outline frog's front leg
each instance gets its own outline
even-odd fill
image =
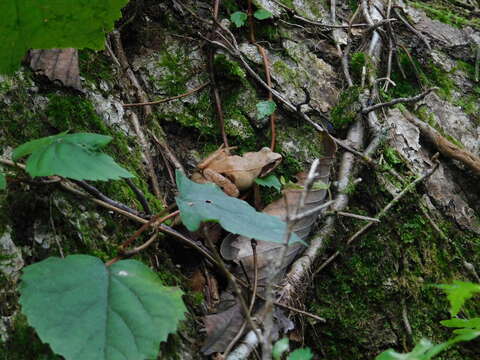
[[[235,184],[230,180],[226,177],[217,172],[210,169],[204,169],[203,171],[203,175],[207,180],[216,184],[222,188],[227,195],[234,197],[238,197],[239,195],[239,191]]]

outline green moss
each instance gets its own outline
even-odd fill
[[[383,152],[385,160],[391,164],[392,165],[397,165],[402,163],[401,157],[400,156],[398,152],[394,148],[387,146],[384,148],[384,152]]]
[[[13,328],[9,338],[6,343],[0,343],[0,354],[4,355],[6,360],[26,359],[51,360],[59,360],[62,358],[56,355],[52,352],[47,344],[43,344],[38,337],[33,329],[29,326],[25,317],[21,313],[15,317]]]
[[[340,97],[338,102],[335,106],[331,111],[330,116],[330,120],[333,125],[336,129],[343,129],[345,128],[356,119],[358,111],[357,105],[359,100],[360,91],[360,87],[352,87],[343,91]]]
[[[95,82],[99,80],[112,81],[115,77],[111,65],[111,60],[102,52],[96,52],[92,50],[88,49],[83,49],[78,52],[79,60],[80,74],[88,80]]]
[[[191,77],[191,73],[190,64],[187,56],[183,50],[180,49],[176,52],[168,50],[162,53],[160,61],[158,62],[158,66],[165,68],[166,72],[159,78],[150,78],[151,81],[158,84],[165,92],[167,96],[175,96],[186,92],[187,88],[186,84]]]
[[[433,2],[426,4],[423,2],[409,2],[415,7],[424,10],[427,15],[431,18],[450,25],[459,28],[466,26],[480,27],[480,21],[473,17],[468,18],[460,15],[459,13],[460,9],[456,8],[455,9],[448,5],[452,4],[443,4],[442,0],[437,2]]]
[[[59,93],[48,94],[49,102],[45,111],[48,121],[53,127],[59,131],[90,131],[106,133],[108,132],[107,127],[103,122],[99,115],[97,114],[93,105],[90,101],[79,96],[72,96]]]
[[[23,73],[18,73],[8,79],[2,84],[6,84],[4,90],[4,94],[10,100],[8,103],[0,101],[0,132],[2,135],[0,138],[0,149],[8,146],[15,147],[27,141],[52,134],[43,122],[44,118],[41,114],[35,112],[35,105],[32,97],[28,90],[33,85],[30,72],[27,71]]]
[[[288,82],[290,82],[297,85],[298,83],[298,77],[294,70],[290,67],[284,62],[280,60],[276,60],[272,65],[275,72],[279,74]]]
[[[451,76],[454,70],[448,72],[439,66],[430,61],[426,64],[421,64],[413,57],[402,50],[398,53],[400,63],[405,77],[397,67],[392,73],[391,77],[397,86],[390,87],[388,93],[383,93],[386,100],[401,97],[411,97],[419,94],[427,88],[434,87],[439,87],[437,94],[444,99],[449,100],[451,99],[453,91],[457,88],[454,81]]]
[[[262,23],[261,26],[257,26],[255,30],[256,34],[257,40],[260,39],[263,41],[270,41],[272,42],[280,40],[280,31],[278,27],[270,24],[266,24]]]
[[[228,14],[230,14],[234,12],[239,11],[240,9],[238,6],[237,1],[233,0],[225,0],[222,2],[222,6],[226,9]]]
[[[246,77],[245,71],[243,69],[236,61],[229,60],[224,54],[220,54],[215,56],[214,62],[215,70],[217,76],[225,78],[229,80],[238,81],[243,81]]]
[[[357,10],[358,6],[358,1],[356,0],[348,0],[348,5],[350,9],[352,12],[353,13]]]
[[[353,77],[360,80],[362,72],[364,66],[371,64],[371,62],[367,54],[363,52],[356,52],[351,55],[350,64],[350,70]]]
[[[451,73],[446,71],[439,66],[431,63],[426,67],[424,67],[424,71],[419,75],[425,85],[433,87],[434,86],[439,87],[438,95],[445,99],[450,99],[453,91],[456,87],[455,83],[451,76]]]
[[[457,60],[456,63],[456,69],[463,71],[469,78],[469,79],[474,80],[475,76],[475,66],[467,62],[461,60]]]

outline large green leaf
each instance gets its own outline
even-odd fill
[[[106,145],[111,141],[112,137],[97,134],[87,133],[82,133],[70,134],[62,133],[57,135],[34,140],[26,143],[15,149],[13,153],[13,158],[15,161],[24,156],[29,155],[26,166],[26,170],[32,177],[43,176],[57,175],[78,180],[103,180],[133,177],[133,175],[121,167],[108,155],[98,152],[98,150]]]
[[[450,303],[450,312],[452,316],[456,316],[465,302],[465,301],[469,299],[476,293],[480,293],[480,285],[468,282],[458,281],[454,281],[452,285],[448,284],[435,285],[440,288],[447,294],[447,298]]]
[[[177,170],[176,174],[176,178],[179,194],[176,198],[177,203],[183,224],[191,231],[197,230],[203,221],[214,221],[219,222],[222,227],[231,233],[238,234],[257,239],[262,240],[281,243],[285,241],[287,227],[286,223],[282,221],[278,218],[267,214],[258,212],[246,202],[226,195],[215,184],[198,184],[190,180],[181,172]],[[292,233],[290,239],[290,243],[301,242],[301,240],[296,234]]]
[[[135,260],[120,261],[107,268],[100,259],[85,255],[72,255],[64,259],[50,258],[25,268],[20,289],[22,310],[27,317],[29,324],[35,328],[42,341],[49,343],[53,351],[70,360],[140,360],[156,358],[160,342],[166,340],[168,334],[176,331],[178,322],[183,319],[186,309],[181,298],[182,294],[180,290],[163,286],[158,276],[146,266]]]
[[[57,0],[53,1],[43,0],[1,0],[0,5],[0,73],[11,73],[17,69],[21,60],[29,48],[39,49],[72,47],[79,48],[103,49],[105,40],[104,35],[113,29],[114,21],[121,16],[121,9],[129,0],[110,0],[106,1],[92,0]]]

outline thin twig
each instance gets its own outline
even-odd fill
[[[143,193],[133,182],[130,178],[125,178],[125,180],[128,185],[134,193],[141,205],[147,215],[151,215],[151,211],[147,201],[144,194]]]
[[[383,26],[385,24],[389,22],[395,21],[397,19],[386,19],[382,22],[377,25],[365,23],[354,24],[348,25],[338,25],[326,24],[311,20],[305,18],[299,15],[293,15],[294,18],[310,24],[322,27],[329,28],[338,29],[359,28],[365,27],[368,28],[372,28],[372,26],[375,26],[375,28],[379,26]]]
[[[290,219],[292,221],[297,221],[304,218],[312,215],[323,209],[328,207],[334,203],[336,202],[332,200],[327,202],[326,202],[316,207],[303,212],[298,214],[293,215]]]
[[[392,100],[388,102],[376,104],[369,107],[364,108],[361,112],[365,115],[372,111],[385,107],[389,107],[400,103],[408,103],[417,102],[423,99],[424,98],[433,91],[438,90],[438,88],[437,87],[433,87],[416,96],[405,98],[397,98]]]
[[[190,90],[186,93],[159,100],[147,102],[123,104],[123,108],[130,107],[143,106],[160,104],[172,101],[178,99],[182,98],[187,97],[201,90],[211,83],[208,80],[207,82],[195,88]]]
[[[173,152],[166,141],[166,140],[162,139],[162,141],[156,137],[156,136],[152,131],[148,130],[148,132],[157,144],[161,147],[162,151],[174,166],[177,169],[185,173],[183,166],[176,156],[175,156]]]
[[[378,222],[379,224],[380,220],[379,219],[365,216],[357,214],[340,211],[337,211],[333,212],[328,212],[324,215],[336,215],[348,217],[358,219],[367,221]]]
[[[110,204],[115,207],[123,210],[140,217],[145,217],[141,213],[136,210],[131,208],[124,204],[114,200],[110,198],[104,194],[95,187],[82,180],[71,180],[76,184],[91,195],[105,202]]]

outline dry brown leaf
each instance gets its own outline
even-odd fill
[[[69,48],[64,49],[32,50],[30,52],[30,67],[38,74],[43,75],[53,82],[58,81],[64,86],[73,88],[78,90],[82,90],[79,72],[78,52],[77,49]]]

